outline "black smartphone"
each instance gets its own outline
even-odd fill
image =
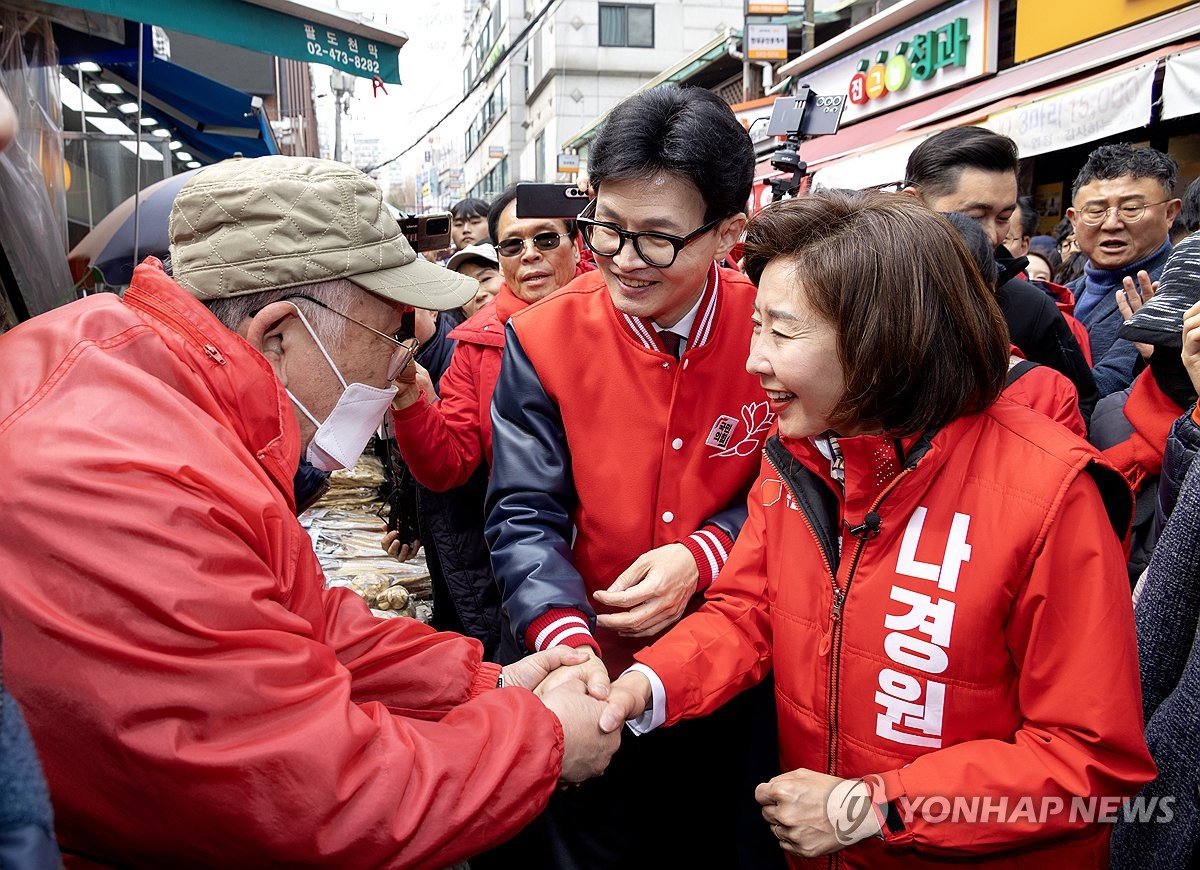
[[[394,336],[398,341],[405,341],[415,338],[415,310],[407,310],[401,317],[401,323],[400,328]]]
[[[568,219],[576,217],[589,202],[589,196],[572,184],[544,183],[518,183],[516,189],[516,218],[561,218]]]
[[[414,251],[419,252],[444,249],[450,247],[451,243],[450,229],[451,225],[451,216],[448,212],[415,216],[401,216],[398,220],[401,229]]]

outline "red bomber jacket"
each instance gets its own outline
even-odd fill
[[[494,461],[488,499],[487,537],[514,635],[530,651],[558,644],[598,643],[610,672],[619,674],[646,640],[595,630],[591,592],[606,588],[640,555],[663,545],[683,541],[697,560],[703,588],[720,569],[745,515],[745,495],[758,467],[761,445],[773,420],[758,380],[745,371],[755,287],[742,274],[712,266],[685,351],[679,361],[665,351],[650,321],[618,312],[599,272],[590,273],[512,317],[493,405]]]
[[[8,475],[2,494],[0,613],[5,682],[24,710],[50,785],[59,841],[65,854],[120,866],[392,866],[436,868],[451,865],[514,834],[546,805],[560,773],[563,738],[557,718],[528,690],[495,688],[499,668],[481,661],[481,644],[404,619],[377,619],[352,590],[328,589],[308,536],[293,515],[292,479],[301,449],[295,412],[268,362],[150,262],[138,266],[127,293],[90,296],[21,324],[0,338],[0,445]]]
[[[666,722],[704,715],[774,668],[783,770],[806,768],[844,778],[874,776],[902,822],[883,839],[869,838],[825,858],[795,866],[866,868],[934,868],[958,864],[1002,868],[1107,868],[1109,827],[1095,820],[1155,776],[1143,736],[1136,639],[1122,544],[1114,529],[1127,533],[1131,509],[1128,489],[1087,443],[1033,411],[1001,398],[983,413],[957,419],[939,431],[903,444],[872,435],[837,440],[845,468],[845,491],[831,480],[830,463],[812,441],[769,441],[743,533],[701,608],[637,658],[658,673],[666,689]]]

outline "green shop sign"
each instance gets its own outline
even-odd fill
[[[398,62],[399,46],[355,35],[337,28],[239,0],[191,0],[187,3],[156,0],[67,0],[56,4],[160,26],[263,53],[321,64],[366,78],[378,77],[386,83],[400,83]]]

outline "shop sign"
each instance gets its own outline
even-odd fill
[[[157,25],[263,53],[318,63],[365,78],[379,77],[385,83],[399,83],[398,46],[389,45],[351,34],[343,30],[242,0],[211,0],[165,3],[160,0],[70,0],[62,5]],[[290,9],[301,4],[287,4]]]
[[[801,83],[809,85],[817,94],[846,94],[850,98],[842,119],[844,125],[915,101],[997,71],[998,0],[964,0],[923,20],[908,23],[904,28],[874,42],[858,47],[838,60],[802,76]]]
[[[783,15],[788,13],[789,9],[789,4],[785,2],[781,3],[765,3],[761,2],[757,3],[747,1],[746,14],[751,15]]]
[[[746,29],[747,38],[746,43],[748,60],[760,60],[787,59],[788,35],[787,25],[782,24],[749,24]]]
[[[489,159],[499,159],[505,157],[505,149],[503,145],[490,145],[488,148],[488,155]]]
[[[1010,137],[1016,142],[1023,158],[1085,144],[1149,124],[1151,118],[1152,88],[1157,62],[1151,62],[991,115],[981,126]]]
[[[575,154],[558,153],[556,169],[558,173],[578,173],[580,169],[580,156]]]
[[[1162,95],[1163,104],[1162,115],[1163,120],[1200,113],[1200,48],[1168,56],[1164,77]]]

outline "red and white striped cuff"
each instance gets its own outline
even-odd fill
[[[599,656],[600,648],[590,631],[586,617],[582,611],[568,608],[555,608],[547,611],[530,623],[526,633],[526,647],[535,653],[559,645],[574,647],[591,646]]]
[[[697,564],[699,575],[697,591],[703,591],[711,585],[728,559],[729,552],[733,545],[733,539],[720,528],[710,524],[680,541],[691,553]]]

